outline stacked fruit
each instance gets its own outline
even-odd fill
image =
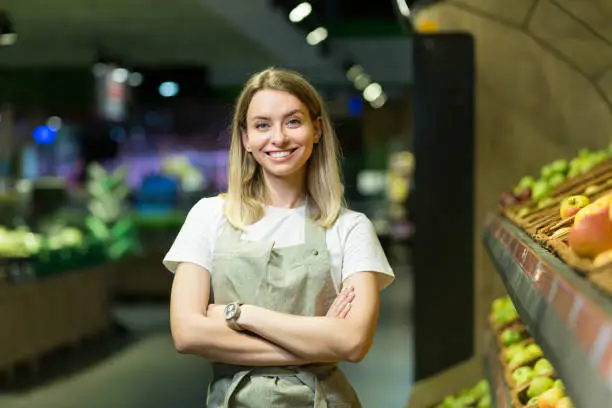
[[[490,319],[501,349],[500,357],[505,373],[506,382],[512,391],[514,403],[517,408],[525,407],[532,408],[569,408],[573,407],[571,400],[565,394],[565,388],[563,383],[558,377],[550,361],[546,359],[541,348],[536,344],[534,339],[530,336],[525,326],[521,321],[509,297],[505,297],[493,301]]]
[[[592,260],[593,267],[597,268],[612,261],[612,191],[608,191],[602,196],[591,203],[587,197],[582,195],[567,197],[560,205],[560,215],[564,222],[565,227],[559,229],[553,234],[553,238],[563,238],[567,233],[567,243],[574,254],[581,258]]]
[[[500,200],[502,206],[507,207],[532,200],[537,204],[537,208],[541,209],[546,207],[552,205],[553,201],[550,197],[554,190],[566,180],[586,173],[593,169],[594,167],[612,157],[612,144],[608,149],[597,151],[591,151],[587,149],[580,150],[577,156],[570,160],[560,159],[553,162],[542,167],[539,177],[529,176],[523,177],[515,187],[510,191],[502,193]],[[526,215],[528,209],[522,209],[523,214]]]
[[[474,387],[462,390],[459,394],[455,395],[447,396],[440,404],[436,405],[436,408],[462,408],[466,407],[481,408],[491,408],[491,399],[488,382],[485,380],[480,380]]]

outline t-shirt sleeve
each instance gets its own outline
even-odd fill
[[[342,281],[354,274],[365,271],[374,272],[378,273],[379,286],[381,290],[385,288],[394,281],[394,273],[390,265],[377,235],[373,224],[365,215],[358,213],[353,213],[346,225],[343,253],[342,272]]]
[[[170,249],[163,260],[163,265],[170,271],[174,273],[179,264],[185,262],[193,263],[211,271],[212,265],[212,248],[216,239],[216,225],[218,222],[219,215],[222,211],[222,205],[218,196],[213,198],[204,198],[194,205],[189,212],[183,224]]]

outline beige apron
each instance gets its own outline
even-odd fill
[[[241,239],[241,232],[228,225],[223,231],[217,242],[213,256],[212,277],[212,296],[215,304],[225,304],[238,301],[289,314],[308,316],[324,316],[337,295],[331,273],[331,267],[325,240],[325,230],[306,216],[305,244],[275,249],[273,242],[264,241],[252,242]],[[215,363],[213,367],[214,378],[209,388],[207,403],[208,408],[358,408],[362,406],[355,392],[336,364],[313,364],[305,366],[277,367],[246,367]]]

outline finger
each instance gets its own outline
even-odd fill
[[[348,287],[344,287],[341,292],[337,295],[329,309],[331,311],[338,311],[338,308],[347,293],[348,293],[349,289]]]
[[[344,311],[346,305],[350,303],[354,300],[355,296],[355,295],[354,291],[351,291],[345,295],[340,299],[339,300],[336,310],[336,316],[340,316]]]
[[[352,306],[352,305],[351,301],[344,306],[344,307],[338,317],[343,318],[345,318],[348,314]]]

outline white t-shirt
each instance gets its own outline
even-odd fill
[[[332,228],[326,229],[326,243],[332,266],[332,277],[338,290],[345,279],[358,272],[369,271],[378,273],[380,290],[384,289],[393,281],[394,275],[371,222],[364,214],[344,209]],[[189,262],[201,266],[213,274],[212,262],[216,241],[227,224],[223,211],[223,199],[217,196],[202,199],[193,206],[174,242],[163,261],[166,268],[174,272],[180,262]],[[275,242],[275,247],[283,247],[303,244],[305,239],[305,228],[306,206],[291,209],[267,207],[264,217],[257,222],[246,227],[242,238],[250,241],[271,240]]]

